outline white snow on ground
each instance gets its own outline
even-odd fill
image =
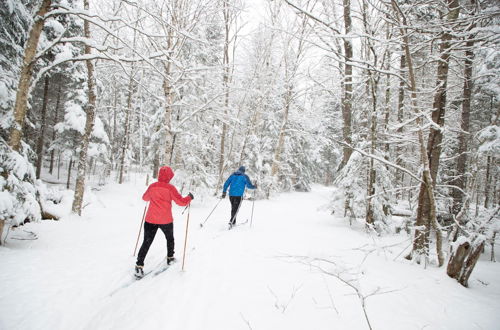
[[[118,289],[131,281],[135,259],[132,255],[145,203],[140,198],[145,189],[143,185],[130,183],[108,185],[95,192],[81,217],[67,216],[60,221],[46,221],[27,225],[22,229],[36,232],[39,238],[31,241],[8,239],[6,247],[0,247],[0,329],[218,329],[369,329],[356,288],[364,298],[366,312],[372,329],[500,329],[500,263],[488,262],[489,250],[483,256],[470,279],[470,288],[465,288],[446,276],[445,268],[427,267],[408,263],[401,256],[410,239],[404,234],[381,238],[373,237],[322,210],[333,190],[317,185],[311,193],[286,193],[268,200],[255,202],[252,226],[248,223],[228,231],[226,227],[230,210],[229,201],[223,200],[202,229],[200,225],[218,200],[196,196],[191,208],[185,271],[181,271],[185,228],[187,213],[181,214],[183,207],[174,207],[177,264],[156,277],[149,276],[126,287]],[[158,264],[166,254],[165,238],[159,231],[146,260],[146,271]],[[238,221],[251,218],[252,202],[244,200]]]

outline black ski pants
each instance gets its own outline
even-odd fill
[[[238,212],[242,200],[242,196],[229,196],[230,201],[231,205],[231,216],[230,223],[234,225],[236,221],[236,216]]]
[[[136,264],[140,266],[144,266],[144,261],[150,247],[155,237],[157,230],[161,229],[165,236],[167,243],[167,257],[173,257],[174,253],[174,248],[175,244],[174,242],[173,227],[173,223],[165,224],[154,224],[146,222],[144,224],[144,237],[143,242],[138,254],[137,262]]]

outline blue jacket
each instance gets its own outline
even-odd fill
[[[223,191],[225,194],[229,186],[230,187],[229,192],[229,196],[242,196],[246,187],[250,189],[257,189],[251,182],[248,176],[242,171],[238,170],[229,177],[224,184]]]

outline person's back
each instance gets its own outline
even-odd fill
[[[167,265],[175,260],[174,255],[174,246],[175,248],[173,229],[172,202],[173,201],[180,206],[188,205],[194,197],[190,192],[187,197],[182,197],[174,186],[170,182],[174,175],[172,168],[165,166],[160,168],[158,176],[158,181],[150,185],[142,197],[143,201],[148,201],[149,205],[144,220],[144,237],[143,242],[139,251],[135,269],[135,274],[137,278],[141,278],[144,274],[143,269],[144,261],[158,229],[162,230],[167,241]]]
[[[191,199],[187,196],[183,198],[176,189],[170,182],[174,175],[172,168],[165,166],[159,169],[158,181],[151,184],[143,195],[142,200],[151,202],[150,203],[145,219],[146,222],[157,224],[165,224],[173,222],[172,209],[172,201],[173,201],[180,206],[188,205]]]
[[[231,218],[229,224],[230,228],[235,225],[236,220],[236,216],[239,210],[240,204],[241,206],[242,197],[244,194],[245,188],[256,189],[257,185],[253,185],[249,178],[245,173],[245,167],[240,165],[240,168],[229,177],[224,184],[222,198],[225,198],[226,192],[229,187],[229,196],[231,204]]]

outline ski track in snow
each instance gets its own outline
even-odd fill
[[[133,281],[133,267],[135,259],[132,255],[144,207],[140,197],[146,187],[131,184],[109,185],[95,194],[93,202],[85,208],[83,217],[69,216],[60,221],[47,221],[25,225],[26,229],[36,232],[40,239],[33,241],[7,241],[7,247],[0,247],[2,270],[0,274],[0,329],[245,329],[368,329],[359,298],[354,290],[336,277],[320,272],[318,268],[338,275],[359,289],[365,300],[367,313],[373,329],[499,329],[500,320],[500,263],[488,263],[489,250],[482,257],[470,279],[470,288],[464,288],[445,275],[445,268],[427,267],[411,264],[401,258],[393,260],[409,244],[406,234],[377,238],[371,237],[358,227],[350,228],[347,221],[333,217],[323,207],[329,200],[332,189],[315,185],[312,193],[285,193],[268,200],[255,202],[253,222],[227,230],[230,211],[229,200],[223,200],[202,229],[199,225],[218,201],[212,198],[196,198],[191,208],[185,271],[181,271],[185,228],[187,213],[181,215],[183,208],[174,206],[176,249],[177,262],[158,276],[147,276],[139,281]],[[160,263],[167,253],[164,235],[159,231],[146,259],[146,272]],[[244,200],[238,218],[239,223],[250,218],[252,201]],[[331,262],[311,261],[315,258],[323,258]],[[399,242],[403,244],[388,248],[383,247]],[[361,250],[371,250],[368,256]]]

